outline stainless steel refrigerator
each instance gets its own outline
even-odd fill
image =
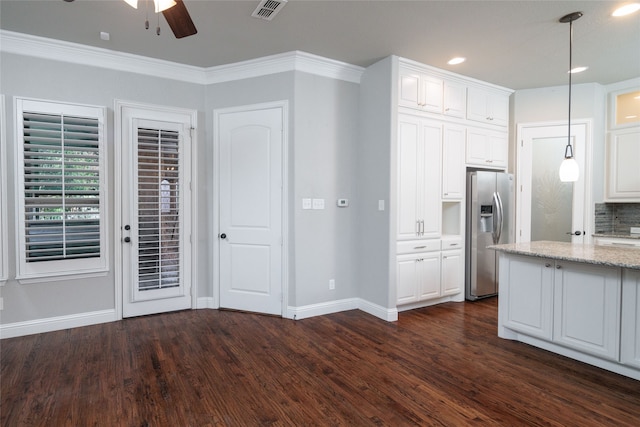
[[[490,245],[508,243],[514,240],[513,222],[512,215],[514,211],[514,182],[513,175],[501,172],[479,171],[472,171],[467,173],[466,224],[466,242],[465,295],[466,299],[471,300],[497,295],[498,291],[498,260],[496,251],[485,248]]]

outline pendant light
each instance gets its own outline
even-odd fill
[[[565,148],[565,155],[559,170],[559,177],[562,182],[574,182],[578,180],[579,176],[579,169],[578,164],[574,157],[573,151],[573,147],[571,144],[571,106],[572,84],[572,56],[573,30],[572,26],[574,21],[582,17],[583,13],[581,12],[574,12],[560,18],[559,23],[570,23],[569,36],[569,86],[568,119],[568,129],[567,144]]]

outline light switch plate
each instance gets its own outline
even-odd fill
[[[306,210],[312,208],[312,199],[308,198],[303,198],[302,201],[302,209]]]
[[[313,199],[312,202],[312,208],[315,210],[321,210],[325,208],[325,203],[324,199]]]

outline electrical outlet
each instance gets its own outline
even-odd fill
[[[330,279],[329,282],[329,288],[330,290],[334,290],[335,288],[335,281],[334,279]]]

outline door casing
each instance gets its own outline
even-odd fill
[[[523,190],[524,170],[523,163],[531,160],[523,158],[523,140],[526,133],[538,134],[547,130],[557,132],[553,137],[566,137],[567,121],[553,121],[548,122],[521,123],[517,125],[516,146],[516,162],[517,166],[516,183],[516,242],[523,242],[528,241],[527,236],[530,236],[530,212],[525,212],[528,205],[524,203]],[[572,135],[576,136],[577,133],[584,135],[582,153],[584,157],[584,168],[580,170],[580,179],[573,185],[581,185],[584,196],[581,204],[573,203],[572,210],[579,209],[583,212],[583,226],[584,236],[581,242],[586,243],[592,243],[593,218],[592,199],[593,177],[592,166],[593,158],[592,137],[593,127],[591,119],[572,120]],[[529,226],[529,233],[523,233],[524,228]]]
[[[122,163],[118,161],[124,154],[122,150],[124,140],[127,136],[123,134],[123,113],[125,109],[139,110],[142,114],[154,120],[162,121],[165,114],[178,114],[189,116],[191,127],[191,157],[185,160],[191,162],[191,182],[190,186],[192,190],[198,188],[196,165],[198,156],[197,149],[197,111],[194,110],[140,103],[115,99],[114,104],[114,159],[114,210],[114,255],[116,262],[114,262],[114,287],[116,314],[117,319],[123,319],[123,267],[121,262],[123,250],[121,241],[123,237],[122,208],[122,192],[123,176]],[[198,299],[195,279],[197,275],[197,239],[192,237],[188,240],[190,247],[190,262],[189,267],[193,273],[189,286],[191,290],[191,307],[196,309]],[[196,197],[190,197],[191,223],[191,236],[198,236],[198,221]]]

